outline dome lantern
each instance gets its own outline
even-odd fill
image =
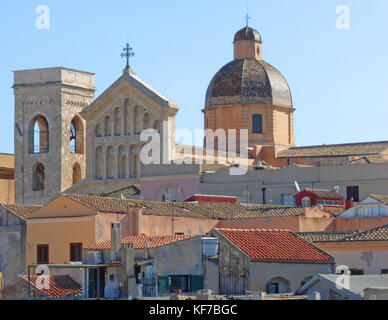
[[[246,26],[240,30],[235,34],[234,41],[234,56],[235,60],[240,59],[244,59],[253,58],[257,60],[262,60],[261,46],[262,48],[262,39],[260,33],[252,28]]]

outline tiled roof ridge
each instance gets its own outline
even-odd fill
[[[70,198],[76,196],[74,197],[87,198],[94,198],[104,200],[110,199],[123,201],[132,202],[134,202],[130,199],[122,199],[112,198],[100,196],[95,195],[79,194],[74,194],[71,193],[67,194],[63,194],[63,196]]]
[[[75,194],[63,194],[63,196],[88,208],[92,210],[99,211],[101,211],[85,200],[98,200],[102,202],[109,202],[124,203],[129,205],[129,207],[136,208],[136,207],[140,207],[140,205],[130,199],[112,198],[93,195]]]
[[[313,231],[297,232],[297,234],[345,234],[351,232],[359,232],[361,231],[354,229],[356,230],[342,230],[324,231]]]
[[[43,205],[22,204],[21,204],[0,204],[1,205],[5,208],[23,219],[27,217],[20,213],[20,211],[14,209],[19,208],[21,208],[36,209],[29,213],[29,215],[30,215],[34,213],[43,207]]]
[[[307,241],[314,243],[319,242],[337,242],[338,240],[342,240],[347,237],[352,236],[359,233],[361,231],[357,230],[334,230],[332,231],[316,231],[300,232],[296,232],[297,235],[301,237]]]
[[[135,245],[137,241],[156,242],[160,241],[167,240],[167,242],[157,243],[154,246],[151,242],[151,248],[155,248],[161,246],[166,245],[195,237],[192,235],[171,235],[151,236],[141,235],[139,236],[125,236],[121,238],[121,247],[125,244],[132,243]],[[105,241],[89,245],[85,250],[92,251],[109,251],[111,247],[111,240]],[[134,248],[137,249],[142,249],[140,248]]]
[[[289,232],[294,233],[290,230],[286,229],[269,229],[251,228],[243,228],[245,229],[239,228],[215,228],[215,230],[220,231],[229,231],[240,232],[238,231],[245,232]]]
[[[362,142],[352,143],[334,144],[315,145],[305,146],[291,147],[286,150],[294,150],[308,148],[318,148],[327,147],[346,146],[353,146],[364,145],[383,144],[388,144],[388,141],[375,141],[371,142]]]

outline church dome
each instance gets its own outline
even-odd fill
[[[269,64],[262,60],[252,59],[236,59],[226,65],[218,71],[212,80],[208,88],[206,96],[206,107],[229,105],[247,104],[251,104],[292,108],[292,99],[290,90],[286,80],[280,72]]]
[[[262,39],[260,33],[257,31],[249,27],[244,27],[244,28],[240,30],[236,33],[234,38],[234,42],[246,40],[253,40],[257,42],[262,43]]]

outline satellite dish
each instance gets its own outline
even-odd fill
[[[295,187],[298,193],[301,191],[300,187],[297,181],[295,181]]]

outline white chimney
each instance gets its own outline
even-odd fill
[[[121,223],[119,222],[114,222],[112,223],[111,224],[111,261],[116,261],[121,260]]]

